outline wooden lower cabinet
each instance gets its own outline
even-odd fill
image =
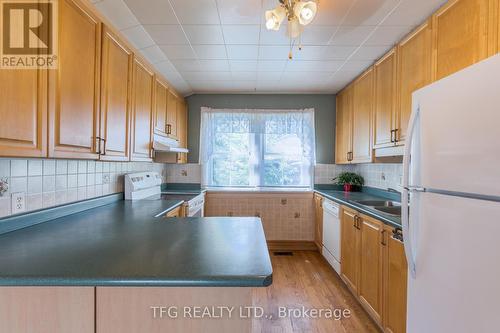
[[[359,277],[359,270],[360,236],[358,222],[358,216],[356,211],[343,207],[341,215],[341,276],[351,290],[356,294],[358,293]]]
[[[0,332],[25,333],[31,332],[42,333],[95,333],[95,287],[36,287],[0,287]]]
[[[184,207],[180,206],[168,212],[168,213],[164,216],[168,218],[177,217],[181,217],[183,216],[182,211],[183,208]]]
[[[402,333],[406,331],[407,287],[407,276],[408,268],[402,240],[400,233],[394,233],[394,228],[385,226],[386,233],[385,234],[386,243],[384,256],[384,308],[383,325],[386,332],[395,333]]]
[[[384,240],[383,242],[384,230],[384,225],[380,221],[364,216],[359,217],[360,231],[360,274],[358,291],[360,300],[376,321],[380,322],[382,317],[382,312],[383,262]]]
[[[321,254],[322,251],[323,242],[322,244],[323,235],[323,207],[322,209],[323,198],[321,195],[315,194],[314,197],[315,219],[315,234],[314,241]]]
[[[385,332],[396,333],[404,333],[406,329],[406,300],[407,268],[403,244],[394,229],[375,219],[364,215],[350,208],[342,207],[341,220],[341,276],[343,280],[368,313]]]

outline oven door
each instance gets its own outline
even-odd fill
[[[188,206],[188,217],[204,217],[204,194],[202,194],[189,201]]]

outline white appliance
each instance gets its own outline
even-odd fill
[[[498,332],[500,328],[500,107],[500,54],[423,88],[413,94],[413,112],[410,120],[405,149],[402,203],[404,245],[409,266],[407,320],[407,333],[441,333]]]
[[[328,199],[324,199],[322,204],[323,208],[323,243],[322,254],[338,274],[341,274],[340,239],[340,221],[339,214],[340,208],[338,204]]]
[[[125,175],[125,200],[183,200],[186,210],[186,215],[189,217],[204,217],[204,202],[205,194],[197,192],[161,192],[161,185],[162,181],[161,176],[156,172],[143,172]]]

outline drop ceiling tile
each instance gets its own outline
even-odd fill
[[[282,74],[281,81],[284,82],[288,81],[293,82],[294,81],[301,82],[303,87],[305,83],[309,83],[320,82],[324,83],[327,79],[332,77],[334,73],[328,72],[313,72],[309,71],[297,72],[292,72],[286,71]]]
[[[314,25],[331,25],[333,26],[341,24],[343,19],[348,12],[350,8],[355,1],[349,0],[336,0],[334,1],[322,1],[319,3],[318,10],[317,14],[312,23]]]
[[[188,82],[195,81],[211,80],[214,81],[228,80],[232,80],[232,76],[231,72],[212,72],[200,71],[198,72],[182,72],[182,77],[188,81]]]
[[[302,61],[292,60],[287,63],[285,70],[285,72],[328,72],[332,73],[339,69],[343,63],[343,61]]]
[[[256,88],[257,82],[254,80],[235,80],[232,82],[232,86],[234,90],[251,91],[255,90]]]
[[[331,45],[326,47],[325,57],[323,58],[330,60],[345,60],[356,50],[356,46],[351,46]]]
[[[337,31],[338,27],[334,26],[311,25],[306,27],[305,27],[304,31],[301,37],[301,41],[303,45],[327,45],[336,30]]]
[[[258,45],[226,45],[228,56],[229,59],[240,60],[254,60],[258,58],[258,53],[259,49]]]
[[[379,26],[367,41],[364,45],[369,46],[383,46],[385,45],[390,46],[394,45],[402,39],[411,29],[411,27],[405,26]]]
[[[224,37],[226,44],[252,44],[257,45],[259,41],[259,37],[260,25],[224,25],[222,26]]]
[[[283,46],[265,45],[261,45],[259,48],[259,60],[286,60],[288,59],[288,55],[290,50],[288,46]]]
[[[220,25],[183,25],[183,28],[191,44],[224,44],[224,40],[221,27]]]
[[[173,64],[168,60],[166,60],[155,64],[155,67],[161,72],[165,75],[167,75],[164,73],[176,72],[177,70]]]
[[[260,45],[290,45],[290,40],[286,35],[285,30],[286,32],[286,25],[283,25],[279,31],[269,30],[266,29],[265,26],[262,26],[260,32]]]
[[[257,80],[260,81],[269,81],[269,80],[273,81],[280,80],[281,76],[282,76],[282,72],[258,72],[257,75]]]
[[[199,71],[202,69],[198,60],[183,60],[179,59],[181,60],[173,60],[171,61],[172,63],[179,72],[194,71]]]
[[[146,31],[142,26],[136,26],[134,27],[125,29],[121,31],[127,39],[135,48],[140,49],[151,46],[155,44],[154,42]]]
[[[373,64],[373,61],[365,60],[350,60],[344,64],[341,68],[340,70],[345,71],[357,72],[358,74],[362,72],[366,69],[371,65]]]
[[[257,71],[258,62],[255,60],[230,60],[230,69],[233,71]]]
[[[168,0],[172,3],[175,12],[181,24],[220,24],[219,16],[215,0]]]
[[[232,78],[233,80],[242,81],[249,81],[256,80],[257,78],[257,72],[253,71],[249,72],[250,71],[232,71]]]
[[[446,0],[430,0],[410,1],[402,1],[396,10],[384,21],[383,25],[408,25],[415,26],[421,24],[425,20],[441,6],[447,2]]]
[[[229,64],[228,60],[199,60],[200,68],[201,71],[212,71],[210,72],[217,71],[225,71],[229,72],[230,70]]]
[[[216,0],[222,24],[260,24],[264,12],[262,8],[261,0]]]
[[[194,50],[196,54],[199,59],[227,59],[226,49],[225,45],[193,45]]]
[[[159,0],[148,0],[146,5],[144,0],[124,0],[125,3],[139,21],[143,24],[177,24],[178,22],[170,5],[169,1]]]
[[[327,54],[326,55],[327,47],[325,46],[312,46],[304,45],[300,51],[297,47],[294,47],[293,52],[293,59],[296,60],[322,60],[326,58]]]
[[[210,81],[206,80],[208,81],[195,81],[189,82],[190,86],[196,91],[205,92],[223,92],[228,90],[231,89],[232,85],[233,85],[233,81]]]
[[[376,60],[382,57],[384,54],[390,50],[390,46],[361,46],[356,52],[350,59],[353,60]]]
[[[197,59],[196,55],[190,45],[160,45],[161,50],[163,51],[168,58],[170,60],[193,59]]]
[[[345,18],[342,24],[349,25],[359,26],[364,25],[376,25],[380,24],[385,17],[399,4],[401,0],[371,0],[369,1],[356,1],[351,9]]]
[[[139,25],[139,22],[122,0],[104,0],[106,1],[101,1],[95,4],[95,7],[108,19],[109,19],[116,29],[120,30],[138,25]]]
[[[258,69],[256,69],[260,72],[280,72],[284,70],[287,63],[287,60],[260,60],[258,63]]]
[[[256,86],[257,91],[264,92],[277,92],[279,91],[280,81],[278,80],[267,80],[265,81],[257,81]]]
[[[180,45],[185,45],[189,44],[187,39],[180,25],[144,25],[144,29],[148,32],[151,37],[157,44]]]
[[[152,45],[154,46],[147,47],[140,50],[141,52],[150,63],[154,64],[167,60],[167,58],[163,51],[156,45]]]
[[[359,46],[370,34],[376,27],[374,26],[341,26],[336,32],[330,41],[330,45],[355,46]]]

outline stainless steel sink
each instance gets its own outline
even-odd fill
[[[387,214],[395,216],[401,216],[401,206],[375,206],[374,209]]]
[[[402,205],[399,202],[387,200],[359,200],[361,201],[356,201],[357,203],[365,206],[376,207],[398,207]]]

